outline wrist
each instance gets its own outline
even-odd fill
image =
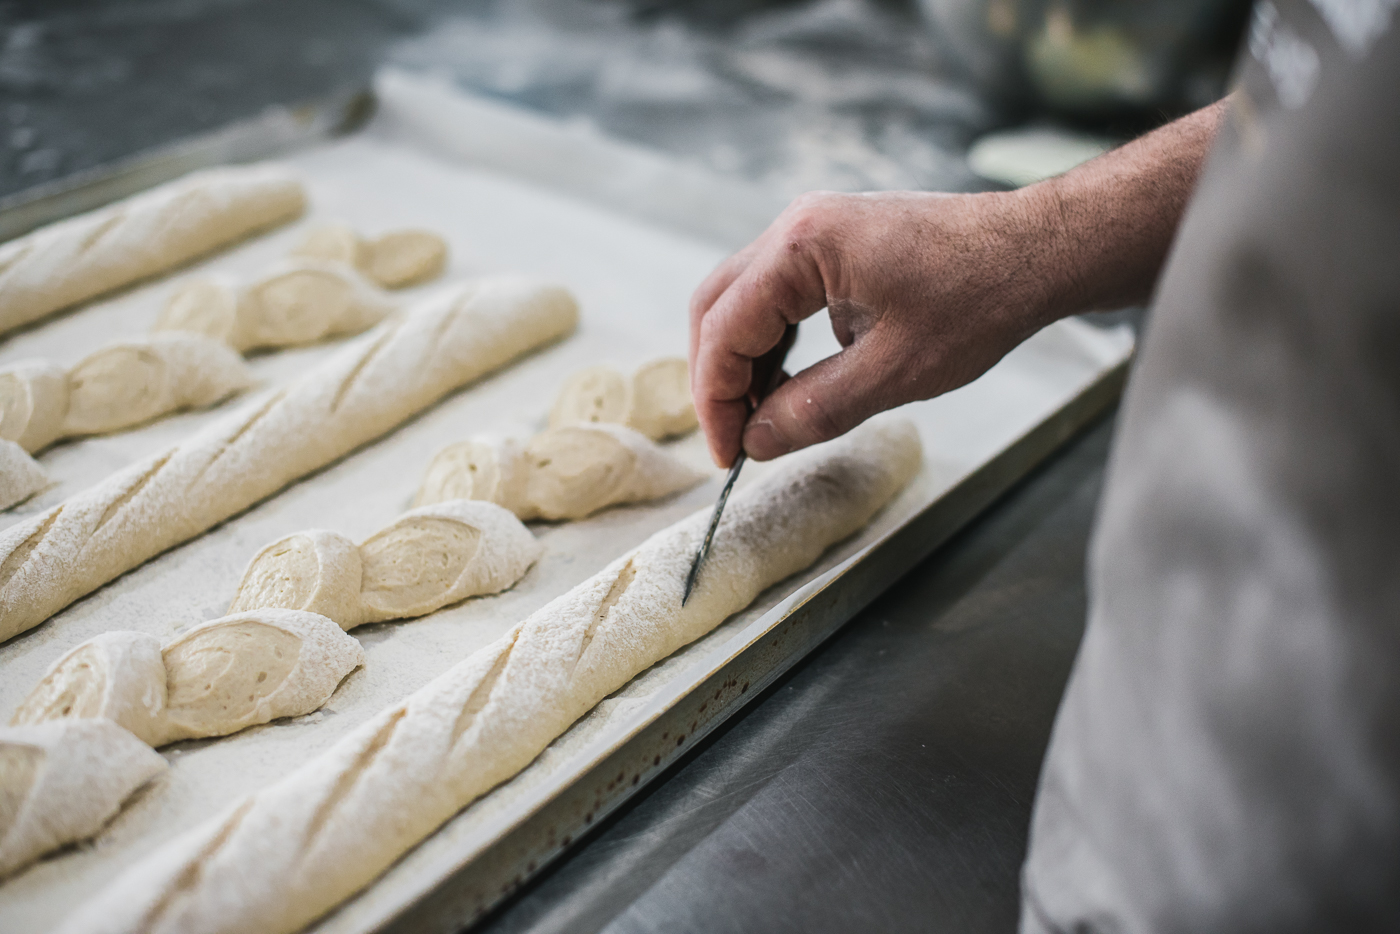
[[[1091,275],[1083,246],[1083,237],[1077,229],[1082,212],[1058,177],[997,196],[1003,203],[1008,222],[1006,228],[1011,234],[1007,246],[1010,261],[1025,285],[1021,296],[1029,334],[1059,319],[1090,309],[1094,301],[1088,286]]]

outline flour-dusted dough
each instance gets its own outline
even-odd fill
[[[394,310],[393,302],[351,268],[341,264],[304,260],[273,271],[251,284],[240,298],[236,345],[242,349],[275,348],[311,343],[335,336],[359,333],[379,323]]]
[[[526,500],[529,466],[524,454],[524,445],[513,439],[490,436],[483,436],[450,445],[436,454],[430,463],[413,504],[418,506],[458,499],[478,500],[497,504],[519,516],[531,513]]]
[[[662,358],[644,364],[628,378],[609,366],[593,366],[574,373],[564,383],[549,416],[549,427],[599,423],[624,424],[656,441],[689,433],[699,425],[690,392],[687,362],[681,358]]]
[[[292,534],[264,548],[252,560],[241,581],[229,612],[271,606],[308,610],[328,616],[347,630],[365,623],[421,616],[472,596],[495,593],[513,586],[539,557],[542,547],[513,514],[491,503],[454,500],[410,511],[357,547],[346,537],[322,529]]]
[[[0,512],[23,502],[47,487],[50,481],[42,468],[21,446],[13,441],[0,438]]]
[[[514,441],[482,438],[455,444],[441,451],[430,464],[416,497],[417,503],[431,503],[453,498],[470,498],[496,502],[526,521],[534,519],[559,520],[581,519],[609,506],[654,500],[696,486],[704,477],[639,433],[617,424],[581,424],[549,429],[522,446]]]
[[[318,225],[310,230],[299,245],[290,252],[293,258],[306,258],[338,262],[357,268],[363,268],[365,244],[359,234],[349,225],[337,222]]]
[[[0,371],[0,436],[15,441],[33,453],[64,437],[105,433],[125,429],[176,411],[210,406],[252,386],[254,376],[238,354],[216,340],[192,335],[166,335],[112,344],[89,355],[70,370],[42,361],[28,361]]]
[[[187,334],[168,334],[142,340],[125,341],[97,350],[68,371],[69,398],[62,434],[66,436],[98,434],[122,430],[177,411],[211,406],[253,386],[254,376],[239,354],[215,339]]]
[[[704,480],[704,475],[681,462],[640,433],[619,425],[602,424],[549,429],[532,439],[524,453],[530,467],[526,497],[531,513],[521,518],[580,519],[609,506],[654,500],[692,487]]]
[[[689,566],[709,519],[708,509],[664,530],[402,701],[374,718],[291,775],[230,805],[224,813],[168,843],[133,866],[59,927],[60,934],[166,934],[179,931],[275,934],[296,931],[360,889],[469,802],[513,776],[589,709],[644,670],[747,606],[763,589],[813,563],[827,547],[857,531],[913,477],[921,460],[917,433],[909,422],[886,420],[797,456],[763,481],[734,493],[695,592],[684,608],[679,604]]]
[[[203,171],[89,213],[54,224],[0,246],[0,334],[96,296],[165,271],[261,229],[287,221],[303,213],[306,198],[300,182],[288,170],[271,164]]]
[[[115,815],[132,793],[168,769],[165,760],[133,735],[107,719],[60,721],[31,726],[0,728],[0,878],[13,874],[52,849],[94,836]]]
[[[67,371],[59,365],[43,360],[29,360],[0,369],[0,438],[17,443],[31,453],[46,447],[61,436],[69,399]]]
[[[230,615],[198,625],[162,647],[153,636],[135,632],[104,633],[82,644],[57,661],[13,716],[12,725],[30,725],[77,718],[103,718],[117,723],[151,746],[192,738],[224,735],[279,718],[303,715],[322,707],[346,675],[364,662],[363,648],[330,620],[314,613],[283,609],[262,609]]]
[[[631,379],[631,405],[626,418],[627,425],[655,440],[687,434],[698,427],[698,419],[690,391],[687,361],[682,358],[662,358],[645,364],[637,369]]]
[[[199,334],[219,341],[241,352],[248,348],[240,346],[239,307],[241,283],[238,278],[226,273],[211,273],[184,279],[175,286],[152,330],[157,333],[167,332]]]
[[[265,608],[231,615],[199,625],[166,645],[162,651],[166,675],[167,693],[163,735],[155,746],[183,739],[225,735],[279,718],[304,715],[322,707],[345,676],[365,662],[363,648],[333,621],[318,614],[294,610]]]
[[[496,593],[513,586],[538,559],[543,547],[512,513],[491,503],[456,500],[413,509],[360,545],[363,572],[361,598],[366,622],[421,616],[471,596]]]
[[[549,427],[554,428],[578,424],[607,423],[625,423],[631,403],[629,383],[621,373],[608,366],[599,365],[586,368],[571,375],[565,382],[549,415]]]
[[[303,345],[339,336],[357,334],[383,321],[396,307],[386,294],[346,264],[312,259],[284,263],[244,286],[229,276],[214,275],[189,279],[175,289],[155,327],[156,332],[193,332],[219,340],[241,352]]]
[[[386,233],[366,244],[364,270],[371,279],[388,288],[401,288],[430,280],[440,275],[445,267],[447,258],[447,245],[441,237],[428,231],[409,229]]]
[[[13,715],[11,726],[32,725],[54,720],[102,718],[113,721],[151,746],[158,745],[165,731],[163,722],[167,690],[166,670],[159,640],[145,632],[104,632],[73,649],[55,663]]]
[[[400,288],[421,283],[441,275],[447,261],[447,243],[439,235],[420,229],[394,230],[372,240],[365,240],[352,228],[341,222],[314,227],[291,255],[339,262],[351,265],[384,288]]]
[[[48,511],[0,532],[0,640],[39,624],[65,606],[153,556],[192,537],[386,432],[451,392],[572,331],[577,321],[577,304],[565,289],[504,277],[449,288],[427,298],[414,312],[387,322],[359,338],[282,389],[213,424],[175,446],[136,463]]]
[[[360,599],[362,568],[359,548],[348,538],[330,530],[313,529],[286,536],[266,546],[256,554],[243,574],[228,612],[235,613],[266,607],[277,607],[312,612],[328,617],[347,630],[360,623],[363,615]]]

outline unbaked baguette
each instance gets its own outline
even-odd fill
[[[506,507],[522,520],[579,520],[610,506],[654,500],[694,487],[705,477],[642,434],[619,424],[572,424],[548,429],[524,444],[512,440],[483,436],[445,447],[432,460],[414,502],[421,505],[461,499],[484,500]]]
[[[566,290],[514,278],[497,278],[448,289],[428,298],[411,313],[391,320],[359,338],[285,388],[217,422],[178,445],[128,467],[48,511],[0,533],[0,641],[35,626],[65,606],[161,552],[187,540],[386,432],[452,391],[573,330],[577,320],[577,304]]]
[[[59,310],[177,266],[260,229],[290,220],[302,214],[307,200],[301,184],[287,169],[270,164],[202,171],[97,210],[40,229],[0,247],[0,334]]]
[[[281,934],[299,929],[368,884],[389,865],[471,801],[517,773],[590,708],[654,663],[709,631],[769,586],[813,563],[827,547],[857,531],[913,477],[922,458],[916,432],[908,422],[895,420],[867,426],[795,459],[766,480],[733,495],[694,595],[684,608],[679,604],[687,572],[708,520],[708,509],[664,530],[353,733],[288,777],[232,804],[225,812],[164,846],[136,864],[59,927],[63,934],[146,934],[233,932]]]
[[[49,485],[48,477],[35,460],[18,443],[0,438],[0,512],[28,499]]]
[[[228,613],[268,607],[283,607],[322,615],[335,621],[344,631],[368,623],[422,616],[469,597],[499,592],[513,586],[542,554],[542,546],[516,516],[496,504],[458,499],[411,510],[358,546],[344,535],[316,528],[287,536],[265,547],[253,557],[238,587]]]
[[[396,307],[384,292],[348,265],[320,260],[304,259],[280,264],[249,282],[221,274],[192,277],[177,285],[153,330],[160,332],[192,332],[220,340],[241,353],[258,349],[274,349],[318,342],[327,338],[357,334],[383,321]]]
[[[180,410],[211,406],[254,385],[254,376],[238,353],[216,339],[192,334],[163,334],[151,338],[115,343],[95,351],[68,370],[45,360],[26,361],[0,369],[0,438],[16,442],[32,453],[66,437],[108,433],[126,429]]]
[[[52,849],[96,835],[136,790],[167,770],[165,760],[125,729],[106,719],[79,719],[0,729],[0,878],[13,874]]]
[[[70,719],[104,719],[113,721],[153,747],[185,739],[226,735],[280,718],[302,716],[323,706],[346,675],[365,662],[362,646],[331,620],[315,613],[271,607],[232,614],[197,625],[164,645],[148,633],[124,631],[102,633],[65,654],[51,668],[13,715],[10,726],[23,726]]]

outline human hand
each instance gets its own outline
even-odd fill
[[[969,195],[893,192],[861,195],[814,193],[799,197],[754,244],[722,263],[697,289],[692,300],[690,352],[693,396],[715,462],[727,467],[742,448],[759,461],[842,434],[878,411],[943,393],[975,379],[1021,341],[1054,318],[1065,284],[1041,270],[1054,268],[1054,239],[1046,236],[1038,205],[1018,192]],[[775,389],[749,418],[746,405],[755,359],[771,351],[789,326],[824,308],[829,308],[833,330],[844,350],[802,371]]]
[[[814,193],[799,197],[753,244],[720,265],[697,289],[691,301],[690,373],[697,411],[715,462],[727,467],[742,448],[762,460],[839,435],[880,410],[947,392],[974,379],[1030,334],[1059,317],[1082,311],[1121,307],[1146,300],[1166,258],[1202,164],[1229,105],[1228,98],[1190,114],[1064,174],[1013,192],[960,195],[900,192],[853,195]],[[804,319],[826,306],[842,350],[783,383],[747,418],[753,360],[775,347],[787,326]]]

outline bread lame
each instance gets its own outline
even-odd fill
[[[796,338],[798,325],[789,323],[774,350],[754,361],[750,392],[745,398],[749,416],[753,414],[762,400],[780,384],[783,374],[783,364]],[[681,605],[685,605],[693,589],[710,548],[728,499],[747,457],[746,452],[741,448],[732,465],[716,503],[708,528],[688,574]]]

